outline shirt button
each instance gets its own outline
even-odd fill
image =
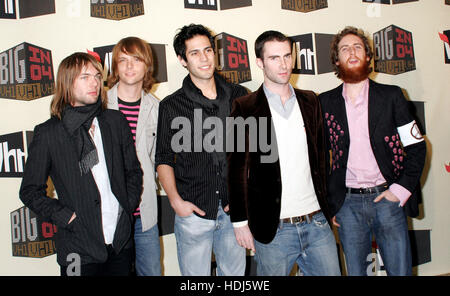
[[[219,194],[219,191],[216,191],[216,194]]]

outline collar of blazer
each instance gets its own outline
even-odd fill
[[[141,98],[141,103],[136,130],[136,145],[139,142],[142,134],[145,129],[145,126],[150,123],[147,121],[152,120],[150,116],[152,109],[157,106],[157,99],[150,94],[146,93],[142,89]],[[118,110],[118,82],[107,92],[108,100],[108,108]],[[156,125],[156,117],[153,120]]]

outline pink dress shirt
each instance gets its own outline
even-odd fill
[[[353,105],[350,98],[346,96],[347,83],[344,83],[342,92],[345,102],[348,124],[350,141],[349,152],[346,175],[346,187],[353,188],[363,188],[376,186],[387,182],[382,175],[377,163],[371,147],[368,125],[368,113],[369,91],[369,79],[365,81],[361,92],[355,100],[355,104]],[[394,183],[388,189],[400,200],[400,206],[403,206],[412,193],[402,186]]]

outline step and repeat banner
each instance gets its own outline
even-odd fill
[[[348,25],[362,28],[370,38],[375,54],[371,78],[377,82],[399,85],[408,99],[427,143],[428,151],[426,166],[421,180],[423,201],[420,216],[409,221],[415,275],[436,275],[450,272],[450,244],[447,227],[450,223],[448,189],[450,178],[449,100],[448,84],[450,77],[450,0],[205,0],[0,0],[0,23],[2,37],[0,41],[0,244],[0,275],[59,275],[55,254],[57,247],[53,239],[58,230],[56,226],[36,215],[20,202],[18,192],[27,156],[27,148],[33,137],[34,126],[48,119],[51,97],[55,90],[55,74],[60,61],[75,51],[89,51],[102,61],[105,77],[109,74],[113,47],[116,42],[127,36],[137,36],[147,41],[153,49],[156,83],[151,92],[161,100],[179,88],[187,72],[178,62],[172,46],[172,40],[178,28],[191,23],[200,23],[212,30],[215,39],[217,72],[230,81],[241,84],[250,91],[255,91],[263,81],[261,70],[255,65],[254,42],[259,33],[271,29],[280,31],[293,39],[293,73],[291,82],[296,88],[309,89],[319,93],[335,87],[341,83],[334,75],[329,56],[329,47],[334,34]],[[173,233],[174,213],[164,192],[160,190],[158,203],[163,269],[164,275],[179,275],[175,238]],[[382,261],[378,255],[373,257],[376,274],[384,275]],[[247,274],[253,275],[255,271],[253,256],[249,252]],[[56,194],[49,179],[48,195],[55,198]],[[374,254],[379,253],[374,241]]]

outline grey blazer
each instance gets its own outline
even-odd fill
[[[156,132],[158,119],[158,114],[159,100],[150,94],[142,91],[141,98],[141,104],[136,131],[136,146],[137,156],[140,162],[143,173],[143,191],[140,205],[140,209],[142,225],[142,231],[146,231],[152,227],[157,223],[157,189],[154,165],[155,161]],[[117,83],[107,92],[108,100],[108,108],[118,110]]]

